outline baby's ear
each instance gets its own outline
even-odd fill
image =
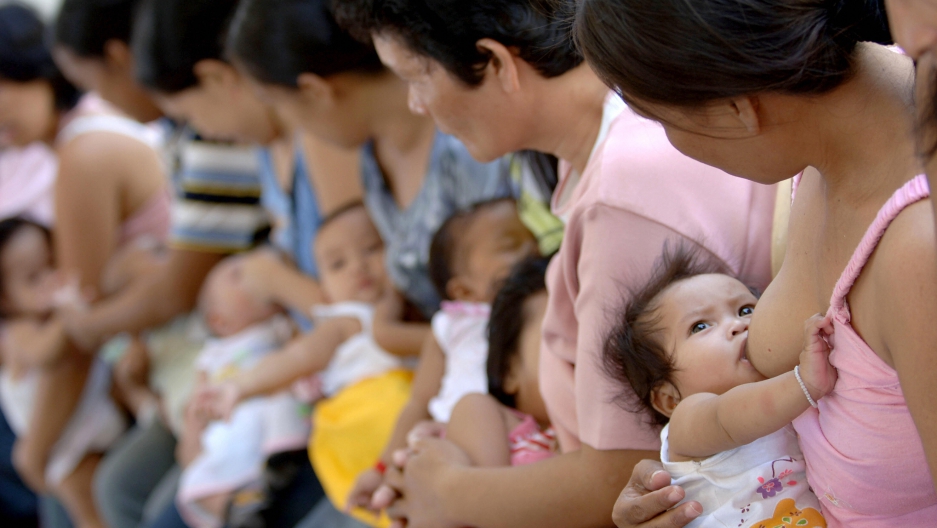
[[[471,301],[475,300],[475,294],[469,283],[461,277],[452,277],[446,285],[446,294],[449,299],[461,301]]]
[[[651,403],[654,409],[668,418],[672,416],[673,412],[681,400],[680,393],[672,383],[668,382],[664,382],[651,391]]]

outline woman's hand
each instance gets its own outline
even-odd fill
[[[837,379],[836,369],[829,362],[830,347],[827,340],[833,333],[833,326],[830,315],[817,314],[806,321],[805,326],[804,348],[800,356],[799,370],[803,381],[814,400],[818,400],[831,392]]]
[[[702,506],[694,501],[686,503],[674,508],[685,496],[684,490],[677,486],[670,486],[671,479],[659,461],[643,460],[636,466],[628,483],[617,500],[613,512],[613,520],[618,528],[683,528],[702,513]]]
[[[384,480],[383,475],[376,469],[372,468],[360,474],[347,500],[345,511],[347,513],[356,508],[362,508],[370,510],[376,513],[381,510],[372,508],[372,499],[375,493],[382,484]]]
[[[218,385],[208,385],[198,388],[193,395],[192,402],[193,411],[197,413],[207,420],[229,420],[235,408],[241,399],[241,391],[234,382],[225,382]]]
[[[272,249],[261,249],[252,252],[244,257],[239,263],[238,270],[240,281],[244,288],[254,297],[272,303],[276,298],[274,280],[278,274],[285,266],[279,255]]]
[[[405,525],[409,528],[458,528],[463,524],[455,520],[447,518],[441,497],[446,496],[449,481],[460,468],[468,467],[470,463],[468,456],[460,449],[450,442],[434,438],[424,438],[413,445],[405,453],[401,451],[395,454],[394,461],[395,467],[388,468],[385,477],[385,482],[388,487],[398,497],[387,508],[388,515],[398,527]],[[375,494],[375,503],[371,506],[380,507],[385,506],[376,502],[384,486]]]

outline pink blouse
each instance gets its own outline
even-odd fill
[[[659,450],[659,438],[647,415],[623,409],[612,400],[626,388],[611,380],[603,371],[601,355],[612,311],[621,304],[628,291],[646,281],[666,241],[688,240],[699,244],[751,285],[762,289],[770,280],[770,243],[776,189],[731,176],[680,154],[669,142],[661,125],[639,117],[627,108],[612,122],[607,136],[593,154],[575,190],[564,189],[571,179],[566,173],[555,196],[570,196],[561,208],[554,202],[554,212],[568,221],[561,249],[549,267],[547,281],[549,299],[544,324],[540,374],[541,390],[563,452],[578,450],[582,441],[596,449]]]

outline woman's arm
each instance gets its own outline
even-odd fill
[[[869,323],[877,327],[883,343],[883,350],[873,347],[897,372],[907,405],[919,433],[932,477],[937,475],[937,394],[933,391],[934,379],[937,374],[937,354],[933,351],[937,338],[937,326],[933,323],[937,314],[937,255],[931,207],[925,200],[910,207],[893,222],[869,264],[874,271],[875,311],[877,318]]]
[[[311,307],[328,302],[317,281],[286,262],[271,249],[261,249],[253,252],[240,263],[242,278],[246,287],[256,296],[302,313],[308,313]]]
[[[810,403],[793,371],[759,382],[740,385],[721,395],[702,393],[691,395],[679,403],[671,418],[668,439],[670,453],[686,457],[706,457],[747,444],[778,431],[809,408]],[[828,361],[829,347],[824,337],[832,335],[833,327],[829,317],[817,315],[805,322],[805,345],[800,357],[800,377],[815,402],[831,392],[836,380],[836,372]]]
[[[519,467],[491,468],[470,468],[467,455],[450,442],[434,439],[425,439],[416,444],[403,472],[393,469],[388,470],[387,480],[395,489],[403,490],[403,498],[395,503],[388,511],[392,518],[408,518],[408,528],[453,528],[469,525],[484,528],[536,528],[605,527],[612,526],[612,509],[619,492],[623,488],[632,469],[642,459],[657,456],[654,452],[612,450],[600,451],[585,445],[578,451],[557,456],[542,462]]]
[[[470,394],[463,397],[454,408],[447,429],[446,439],[454,443],[467,454],[473,466],[480,467],[502,467],[511,465],[511,450],[508,437],[509,431],[505,418],[506,409],[491,396],[484,394]],[[520,422],[515,417],[514,422]]]

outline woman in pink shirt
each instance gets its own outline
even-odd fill
[[[697,0],[690,5],[682,0],[585,0],[579,7],[577,37],[594,69],[627,99],[663,124],[672,143],[685,153],[747,179],[770,183],[802,170],[791,212],[787,254],[779,274],[762,296],[750,326],[747,355],[762,374],[774,376],[793,369],[802,345],[804,321],[814,314],[830,311],[834,321],[831,361],[840,374],[833,392],[794,422],[808,468],[807,475],[830,527],[937,526],[937,500],[932,475],[937,474],[937,410],[933,394],[937,306],[937,252],[929,193],[916,152],[913,100],[914,66],[911,59],[868,41],[890,42],[880,1],[799,2],[792,0]],[[685,504],[653,520],[647,517],[682,500],[682,492],[652,470],[638,472],[622,495],[615,518],[619,526],[683,526],[699,505]],[[664,488],[643,497],[642,490]]]
[[[410,84],[410,109],[433,116],[441,129],[458,136],[478,160],[489,160],[518,149],[539,149],[563,159],[552,208],[567,221],[563,244],[548,273],[549,296],[541,358],[541,390],[564,454],[521,468],[464,469],[458,450],[444,441],[420,442],[402,474],[389,469],[387,480],[402,497],[388,509],[392,517],[407,518],[409,527],[581,527],[607,525],[617,490],[636,463],[660,448],[656,433],[643,415],[627,412],[613,403],[614,387],[603,375],[600,360],[602,337],[611,326],[606,316],[630,287],[645,280],[666,241],[695,243],[756,285],[765,286],[770,279],[769,248],[775,189],[738,179],[683,156],[669,144],[662,128],[627,109],[594,75],[571,45],[564,25],[569,5],[548,13],[523,0],[499,2],[500,9],[477,2],[375,2],[340,3],[339,13],[361,33],[372,34],[381,60]]]

